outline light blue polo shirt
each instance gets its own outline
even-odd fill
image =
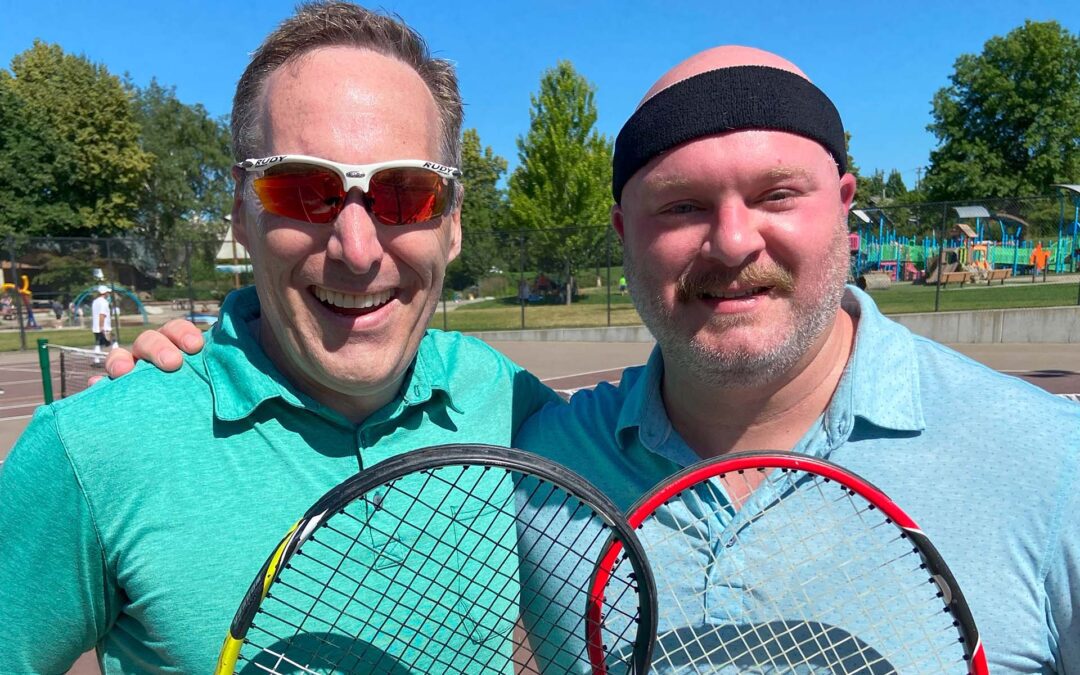
[[[56,673],[65,671],[81,653],[96,647],[106,673],[211,673],[226,632],[247,587],[287,529],[330,487],[386,458],[428,445],[468,442],[508,445],[524,418],[558,397],[531,375],[482,342],[454,333],[427,331],[397,397],[358,425],[295,389],[270,362],[247,326],[260,312],[253,287],[230,293],[203,352],[187,358],[178,373],[163,373],[143,363],[129,375],[39,409],[0,471],[0,623],[4,648],[0,672]],[[464,621],[486,626],[484,608],[464,604]],[[504,647],[506,636],[486,628],[478,639]],[[376,546],[393,565],[395,541]]]
[[[938,548],[965,594],[981,633],[992,672],[1041,673],[1080,673],[1080,406],[1011,377],[997,373],[882,316],[867,294],[849,287],[842,308],[858,320],[854,351],[827,410],[791,450],[831,460],[873,482],[914,518]],[[606,384],[575,394],[569,406],[549,406],[526,422],[517,438],[518,446],[560,461],[590,480],[625,510],[663,478],[699,460],[671,425],[660,394],[663,358],[657,348],[645,366],[625,371],[618,388]]]

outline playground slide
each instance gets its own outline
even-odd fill
[[[930,258],[927,265],[928,269],[925,281],[926,285],[935,285],[939,283],[938,274],[938,258]],[[961,264],[957,262],[951,263],[944,263],[942,271],[944,273],[960,271]]]

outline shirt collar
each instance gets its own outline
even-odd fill
[[[882,315],[868,294],[852,286],[847,286],[841,305],[857,322],[854,349],[825,415],[826,430],[831,438],[842,439],[849,435],[855,418],[860,418],[876,426],[896,430],[919,431],[925,428],[920,396],[919,366],[913,338],[907,329]],[[628,432],[636,428],[641,444],[654,451],[674,433],[661,396],[663,358],[658,344],[653,350],[645,367],[622,382],[625,396],[616,427],[616,438],[625,450],[632,439]]]
[[[248,324],[261,314],[256,288],[248,287],[231,292],[223,303],[218,321],[208,335],[207,345],[203,352],[205,367],[212,391],[215,417],[233,422],[251,415],[259,405],[271,399],[277,398],[294,407],[308,409],[339,423],[351,424],[346,418],[296,389],[274,365],[259,344]],[[384,409],[386,418],[395,417],[408,407],[425,403],[440,391],[450,407],[459,412],[452,401],[445,362],[434,343],[426,336],[421,341],[415,360],[407,372],[400,395]]]
[[[841,307],[857,320],[855,346],[831,404],[829,414],[838,406],[844,406],[853,415],[882,428],[906,431],[921,431],[926,427],[922,408],[919,365],[913,337],[908,329],[884,316],[869,295],[855,287],[847,286]]]
[[[616,429],[616,437],[624,449],[632,442],[631,433],[636,430],[640,440],[649,450],[654,450],[666,441],[672,432],[672,427],[666,413],[661,392],[661,383],[664,370],[663,359],[659,345],[655,345],[644,368],[633,371],[625,371],[619,387],[625,391],[625,398],[618,417]]]

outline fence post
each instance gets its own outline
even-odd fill
[[[191,241],[185,242],[186,262],[186,270],[188,281],[189,305],[189,314],[188,319],[193,321],[195,310],[195,293],[193,284],[192,267],[192,263],[193,249]]]
[[[606,229],[605,239],[607,270],[606,292],[607,296],[607,327],[611,326],[611,249],[611,235],[612,227],[608,226]]]
[[[120,301],[116,291],[117,274],[111,251],[111,238],[105,240],[106,246],[106,257],[109,262],[109,282],[111,290],[111,294],[112,304],[109,309],[111,315],[110,319],[115,317],[117,323],[113,328],[112,342],[115,344],[121,344],[121,337],[119,305]]]
[[[13,291],[13,302],[15,309],[19,328],[20,340],[20,350],[27,350],[25,327],[22,308],[22,297],[19,291],[19,283],[18,266],[16,258],[14,237],[9,236],[8,241],[12,275]]]
[[[943,216],[941,230],[941,235],[938,239],[939,249],[938,255],[937,282],[935,292],[934,312],[939,312],[940,298],[942,284],[942,276],[944,272],[943,267],[945,240],[947,234],[948,206],[947,204],[943,206]]]
[[[43,396],[45,404],[50,404],[54,401],[51,378],[51,373],[47,349],[48,339],[37,339],[39,362],[42,376]]]
[[[519,269],[520,273],[519,290],[524,280],[524,275],[526,260],[526,252],[525,235],[523,231],[520,237],[520,265]],[[525,328],[525,308],[528,298],[525,297],[520,300],[520,326],[523,331]]]

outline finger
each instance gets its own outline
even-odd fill
[[[110,351],[105,361],[105,370],[109,377],[113,379],[121,376],[129,372],[134,368],[135,360],[131,353],[122,348],[115,348]],[[90,377],[90,384],[94,383],[103,376]]]
[[[172,344],[182,349],[189,354],[195,354],[202,349],[204,342],[203,333],[194,323],[181,319],[174,319],[165,324],[160,333],[170,340]]]
[[[132,356],[136,359],[148,361],[161,370],[169,372],[179,369],[183,361],[183,354],[169,338],[155,330],[148,330],[143,332],[137,337],[132,346]]]

